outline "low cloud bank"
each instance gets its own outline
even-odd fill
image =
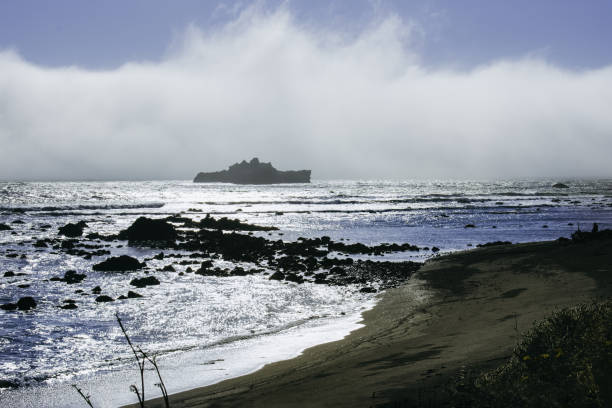
[[[0,52],[0,179],[151,179],[190,178],[198,171],[218,170],[237,160],[258,156],[282,169],[312,168],[314,178],[409,178],[580,177],[612,175],[612,114],[612,66],[590,71],[568,71],[539,59],[501,60],[468,71],[424,68],[409,43],[415,25],[392,15],[378,20],[357,35],[348,36],[332,29],[324,30],[301,26],[285,8],[270,12],[248,9],[228,24],[206,31],[191,26],[161,62],[129,62],[115,70],[95,71],[74,67],[48,68],[31,64],[10,50]]]

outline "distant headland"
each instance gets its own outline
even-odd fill
[[[260,162],[258,158],[254,158],[249,162],[243,161],[229,166],[228,170],[207,173],[201,172],[196,175],[193,182],[220,182],[240,184],[267,184],[290,183],[310,183],[311,170],[284,171],[280,171],[274,168],[270,162],[266,163]]]

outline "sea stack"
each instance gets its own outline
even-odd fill
[[[270,162],[267,163],[261,162],[257,158],[253,158],[250,162],[243,161],[232,165],[226,170],[215,172],[206,173],[202,172],[198,173],[194,179],[194,182],[217,182],[241,184],[268,184],[291,183],[310,183],[311,170],[281,171],[274,168]]]

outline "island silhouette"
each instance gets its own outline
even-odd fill
[[[228,169],[216,172],[201,172],[196,175],[193,182],[218,182],[240,184],[268,184],[291,183],[310,183],[311,170],[300,170],[280,171],[273,167],[271,162],[260,162],[258,158],[253,158],[250,162],[244,161],[231,165]]]

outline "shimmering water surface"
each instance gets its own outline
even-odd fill
[[[439,247],[443,253],[498,240],[517,242],[548,240],[570,235],[579,225],[588,230],[595,221],[603,228],[612,228],[612,181],[570,181],[568,190],[552,188],[556,180],[494,182],[441,182],[333,181],[299,185],[241,186],[222,184],[195,184],[188,181],[43,183],[0,183],[0,222],[10,225],[12,230],[0,231],[0,303],[14,302],[22,296],[33,296],[39,303],[34,312],[0,312],[0,405],[5,406],[79,406],[78,396],[68,385],[78,383],[91,392],[97,406],[111,406],[136,400],[126,388],[138,375],[113,313],[119,312],[134,341],[148,351],[158,353],[171,392],[227,378],[259,367],[263,363],[291,356],[309,345],[340,338],[355,327],[360,312],[373,304],[374,295],[359,293],[359,288],[306,284],[301,285],[270,281],[263,275],[222,278],[177,273],[188,267],[174,262],[175,272],[156,271],[171,262],[167,259],[146,261],[162,285],[137,290],[145,297],[103,304],[96,303],[90,289],[97,286],[114,298],[130,290],[129,280],[135,276],[91,271],[91,266],[107,256],[85,259],[48,248],[34,247],[36,240],[47,237],[56,238],[59,226],[84,219],[88,226],[84,232],[116,233],[130,225],[138,216],[161,217],[178,213],[197,219],[208,213],[262,225],[278,227],[280,231],[255,233],[274,239],[294,240],[300,237],[328,237],[370,244],[407,242],[423,247]],[[113,255],[128,254],[142,260],[157,254],[159,250],[126,247],[123,241],[104,244]],[[379,260],[425,260],[434,253],[427,251],[387,254]],[[48,280],[71,269],[88,275],[85,280],[73,285]],[[74,299],[79,307],[75,310],[58,309],[65,299]],[[14,271],[18,276],[3,277],[5,271]],[[114,390],[108,395],[100,395],[101,390]],[[12,383],[17,389],[2,387]]]

